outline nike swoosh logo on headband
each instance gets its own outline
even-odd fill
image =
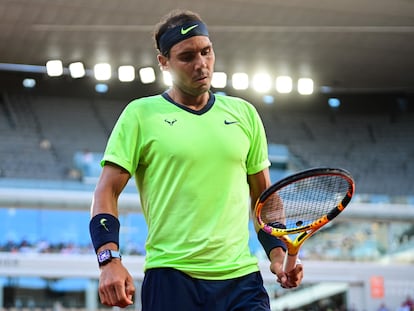
[[[181,34],[184,35],[185,35],[193,29],[199,26],[198,24],[191,26],[185,29],[183,28],[181,28]]]

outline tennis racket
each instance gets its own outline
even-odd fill
[[[285,272],[290,272],[295,268],[300,248],[306,240],[322,227],[331,221],[343,211],[352,198],[355,188],[355,182],[348,171],[338,168],[312,168],[289,176],[272,185],[261,194],[255,205],[255,219],[258,226],[265,232],[279,238],[285,242],[287,248],[287,252],[283,268]]]

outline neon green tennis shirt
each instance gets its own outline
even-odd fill
[[[249,196],[247,174],[254,174],[269,166],[266,137],[263,125],[255,108],[247,102],[238,98],[211,94],[208,104],[200,111],[195,111],[175,103],[165,94],[138,99],[131,102],[121,114],[108,141],[102,164],[107,161],[112,162],[124,168],[135,177],[139,192],[142,208],[148,227],[145,269],[168,267],[180,270],[195,278],[217,280],[239,277],[258,270],[257,259],[251,254],[248,246]]]

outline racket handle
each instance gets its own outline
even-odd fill
[[[298,257],[298,253],[294,255],[291,255],[287,252],[284,260],[283,267],[284,272],[288,273],[288,272],[292,271],[296,267],[297,263],[300,263],[300,261]]]

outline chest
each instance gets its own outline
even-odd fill
[[[147,124],[142,128],[147,129],[142,132],[143,153],[141,157],[145,162],[149,162],[155,158],[160,158],[178,161],[190,160],[199,162],[206,161],[245,161],[250,147],[250,133],[248,124],[241,117],[230,112],[222,111],[209,113],[201,115],[192,114],[185,111],[176,111],[169,113],[161,113],[153,116],[145,121]]]

